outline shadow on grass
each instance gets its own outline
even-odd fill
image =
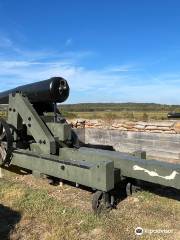
[[[32,171],[27,169],[21,168],[17,166],[13,165],[8,166],[10,167],[3,166],[2,169],[4,169],[10,172],[15,173],[19,175],[28,175],[32,173]]]
[[[8,240],[10,239],[10,235],[11,233],[14,229],[16,224],[20,221],[21,217],[21,215],[20,213],[0,204],[0,239],[4,240]]]
[[[145,182],[142,186],[142,189],[146,191],[148,191],[157,195],[171,199],[178,200],[176,201],[180,201],[180,190],[173,188],[160,185],[156,184],[150,183]]]

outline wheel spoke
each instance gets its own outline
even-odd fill
[[[3,132],[0,134],[0,141],[4,140],[4,137],[5,139],[6,134],[7,133]]]
[[[7,124],[5,120],[1,119],[0,122],[0,166],[1,164],[3,165],[7,164],[9,165],[11,158],[12,152],[13,140],[10,128],[8,124]]]
[[[3,128],[2,124],[0,124],[0,133],[1,135],[4,131],[4,126]]]
[[[93,211],[97,214],[101,214],[99,213],[106,211],[111,208],[112,208],[111,202],[109,201],[111,201],[111,197],[109,192],[96,191],[93,196],[92,201],[92,207]]]
[[[0,146],[0,158],[3,160],[5,160],[7,155],[6,149]]]

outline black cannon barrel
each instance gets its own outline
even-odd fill
[[[25,85],[3,92],[0,93],[0,104],[8,104],[9,100],[9,94],[12,93],[21,92],[25,94],[27,96],[31,103],[52,103],[54,102],[59,103],[63,102],[68,98],[69,94],[69,86],[67,82],[64,78],[58,77],[52,77],[52,78],[45,80]]]
[[[176,113],[172,112],[173,113],[168,113],[167,117],[170,119],[171,118],[180,118],[180,113]]]

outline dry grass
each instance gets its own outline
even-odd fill
[[[98,217],[91,212],[91,199],[92,195],[90,192],[67,185],[54,187],[48,184],[45,180],[37,179],[30,175],[18,175],[14,173],[6,172],[4,178],[0,180],[0,214],[0,239],[5,240],[8,235],[10,240],[42,240],[51,240],[92,239],[96,240],[105,239],[125,240],[140,239],[161,239],[176,240],[180,239],[179,223],[180,221],[180,202],[172,199],[156,195],[149,192],[140,192],[130,197],[119,203],[117,209],[113,210],[109,213]],[[145,234],[140,237],[135,235],[134,230],[138,226],[147,229],[164,229],[173,230],[172,234]]]
[[[151,112],[133,111],[112,111],[108,112],[104,111],[95,111],[91,112],[73,112],[65,114],[65,117],[69,118],[74,118],[93,119],[106,119],[104,120],[112,119],[116,119],[131,120],[138,121],[157,120],[163,120],[167,119],[167,113],[169,112],[161,112],[163,111],[155,112]]]
[[[137,111],[133,111],[127,110],[129,111],[95,111],[87,112],[89,111],[83,112],[76,112],[70,111],[72,112],[63,111],[63,116],[69,119],[75,118],[94,119],[106,119],[104,120],[112,119],[116,119],[131,120],[138,121],[157,120],[163,120],[167,119],[167,117],[168,111]],[[6,119],[7,117],[7,113],[4,111],[0,111],[0,117]]]

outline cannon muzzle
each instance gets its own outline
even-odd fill
[[[12,93],[21,92],[27,96],[30,102],[34,104],[35,103],[59,103],[63,102],[68,98],[69,94],[69,86],[67,82],[64,78],[58,77],[54,77],[47,80],[42,80],[44,81],[37,82],[30,84],[25,85],[6,91],[0,93],[0,104],[8,104],[9,100],[9,94]]]
[[[180,118],[180,113],[170,112],[172,113],[168,113],[167,117],[170,119],[175,119]]]

